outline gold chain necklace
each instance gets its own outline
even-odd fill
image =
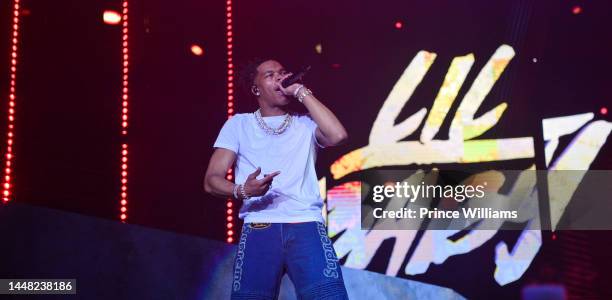
[[[290,114],[286,114],[282,124],[277,128],[272,128],[266,124],[261,115],[260,109],[259,109],[254,113],[258,126],[268,134],[273,135],[279,135],[283,133],[291,125],[292,117]]]

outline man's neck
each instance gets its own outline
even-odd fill
[[[270,106],[263,104],[265,105],[260,104],[260,112],[262,116],[262,117],[277,116],[285,115],[287,113],[286,110],[281,107],[275,106]]]

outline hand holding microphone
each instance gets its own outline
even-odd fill
[[[289,76],[282,80],[281,84],[283,88],[286,88],[293,84],[298,82],[304,76],[306,72],[310,70],[311,66],[307,66],[304,68],[299,72],[295,74],[289,74]]]
[[[279,84],[279,88],[283,94],[287,95],[291,95],[297,98],[301,103],[304,97],[312,94],[310,90],[306,88],[301,84],[297,83],[305,74],[311,67],[307,66],[297,73],[296,74],[290,73],[283,78]]]

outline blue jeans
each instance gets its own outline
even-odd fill
[[[339,263],[324,224],[320,222],[305,222],[301,223],[247,223],[243,225],[234,265],[231,299],[277,299],[281,280],[285,272],[287,272],[296,289],[297,299],[348,299]]]

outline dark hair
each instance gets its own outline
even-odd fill
[[[257,74],[257,68],[264,62],[273,59],[267,58],[254,58],[241,67],[240,71],[238,75],[238,85],[241,90],[247,95],[252,96],[251,89],[254,83],[255,78]]]

